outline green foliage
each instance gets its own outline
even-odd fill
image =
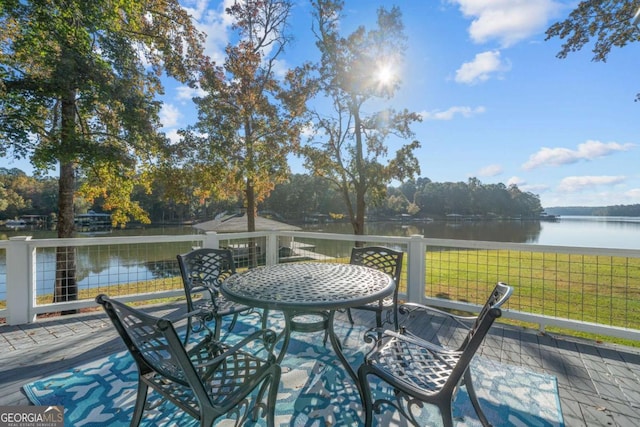
[[[412,123],[421,120],[419,115],[406,110],[398,111],[386,109],[368,114],[363,113],[370,108],[375,108],[375,101],[392,97],[401,82],[393,71],[400,63],[406,47],[406,43],[400,10],[395,6],[388,11],[384,8],[378,9],[377,26],[369,31],[361,26],[345,38],[339,34],[339,19],[345,2],[333,0],[314,0],[315,32],[321,59],[318,69],[318,85],[332,111],[313,110],[310,114],[316,133],[302,151],[306,159],[306,165],[315,175],[325,178],[342,196],[356,235],[364,233],[364,221],[367,201],[372,204],[379,204],[384,200],[387,184],[393,179],[402,180],[420,172],[418,162],[412,153],[420,145],[418,141],[414,141],[400,148],[390,161],[387,142],[390,138],[403,139],[412,139],[414,135],[410,127]]]
[[[78,177],[84,181],[82,192],[89,203],[99,195],[112,211],[114,223],[125,223],[131,217],[146,221],[146,214],[130,198],[134,179],[144,181],[146,169],[153,167],[166,151],[167,139],[158,132],[160,104],[154,99],[163,92],[159,76],[163,72],[182,81],[189,81],[191,71],[200,63],[202,38],[177,0],[104,0],[98,1],[74,0],[5,1],[0,10],[0,116],[0,152],[23,157],[30,156],[32,164],[44,171],[59,167],[57,222],[57,234],[59,238],[73,237],[74,228],[74,203]],[[54,303],[77,298],[74,249],[60,248],[56,254],[57,263]]]
[[[10,171],[4,168],[0,168],[0,215],[5,218],[9,219],[17,217],[19,212],[29,207],[29,201],[24,198],[20,193],[21,182],[24,182],[26,175],[21,171],[17,169],[13,169]]]
[[[425,177],[403,183],[398,187],[387,187],[383,203],[368,211],[369,215],[392,218],[402,214],[408,214],[417,217],[443,217],[449,213],[463,213],[468,215],[537,218],[542,210],[538,196],[527,192],[522,192],[515,186],[506,187],[502,184],[484,184],[472,177],[468,183],[436,183]],[[76,212],[85,212],[92,209],[98,212],[112,211],[112,203],[135,203],[130,209],[143,209],[153,223],[175,223],[189,221],[207,220],[222,212],[235,210],[239,207],[234,202],[198,192],[195,186],[190,190],[177,193],[176,188],[187,188],[188,184],[194,185],[193,177],[181,170],[168,169],[161,172],[168,174],[160,178],[156,173],[150,186],[144,185],[144,180],[133,188],[123,187],[120,201],[117,192],[107,194],[96,190],[110,185],[110,182],[81,183],[81,193],[92,191],[87,197],[94,199],[93,204],[80,197],[75,200]],[[269,211],[290,221],[297,222],[312,214],[344,216],[346,212],[342,198],[335,188],[326,185],[324,178],[307,174],[292,174],[286,182],[275,185],[274,189],[259,205],[259,211]],[[5,211],[0,210],[0,219],[7,219],[29,214],[48,215],[57,211],[57,179],[29,177],[18,169],[7,170],[0,168],[0,203],[8,203]],[[576,211],[566,208],[560,212],[549,208],[547,213],[595,215],[599,214],[640,216],[640,205],[593,208]],[[103,176],[107,180],[118,171],[105,171]],[[12,199],[5,195],[10,191],[17,202],[9,203]],[[130,191],[132,195],[130,201],[126,196]]]
[[[299,221],[305,218],[305,216],[316,213],[321,213],[327,215],[331,213],[342,213],[344,209],[344,205],[338,193],[332,188],[326,185],[326,181],[320,177],[304,174],[293,174],[287,182],[276,185],[273,191],[265,201],[260,204],[260,210],[265,210],[275,212],[287,219],[295,221]]]
[[[427,180],[419,180],[404,187],[405,196],[419,207],[421,215],[443,216],[453,213],[467,215],[493,215],[497,217],[514,217],[519,216],[524,217],[537,218],[543,210],[538,196],[529,192],[521,192],[515,184],[507,187],[503,184],[482,184],[477,178],[470,178],[468,182],[448,182],[438,183]]]
[[[205,66],[199,83],[207,95],[195,99],[198,109],[198,122],[184,133],[179,150],[184,160],[181,165],[181,172],[189,176],[190,191],[204,198],[240,199],[247,208],[248,230],[254,231],[253,219],[259,203],[270,193],[275,185],[284,181],[290,173],[287,156],[297,150],[306,100],[309,94],[308,83],[304,78],[304,70],[291,70],[281,79],[276,72],[276,61],[290,40],[286,27],[292,5],[290,1],[267,0],[263,2],[239,2],[227,9],[237,33],[236,43],[227,45],[225,63],[221,66],[210,63]]]
[[[606,62],[608,56],[614,47],[622,48],[631,42],[640,41],[640,29],[631,22],[640,5],[638,1],[616,0],[609,1],[595,0],[582,0],[564,21],[555,23],[546,31],[546,40],[557,37],[565,41],[557,57],[566,58],[569,53],[579,51],[592,42],[593,61],[599,61]],[[636,99],[640,101],[640,93]]]
[[[202,38],[177,0],[151,0],[142,2],[133,0],[73,1],[45,0],[5,2],[0,10],[0,24],[3,28],[0,39],[0,151],[20,157],[30,157],[33,164],[43,171],[60,166],[61,179],[60,224],[72,224],[75,177],[85,178],[85,186],[98,182],[101,188],[85,191],[87,195],[118,193],[115,197],[121,202],[129,197],[123,192],[131,178],[144,179],[138,168],[153,164],[163,154],[167,141],[158,131],[159,103],[154,99],[163,92],[159,77],[163,71],[182,81],[187,81],[200,60]],[[144,214],[131,203],[112,203],[118,222],[126,222],[129,215],[143,220]],[[105,181],[105,173],[109,173],[109,179]]]

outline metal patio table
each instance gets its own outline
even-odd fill
[[[281,351],[278,356],[278,361],[282,360],[286,352],[292,331],[303,332],[326,331],[337,356],[359,389],[357,375],[343,354],[340,341],[336,335],[334,327],[334,317],[336,310],[359,306],[378,300],[392,293],[395,286],[393,278],[383,272],[367,267],[349,264],[317,263],[287,263],[255,268],[228,278],[221,284],[221,292],[229,299],[245,305],[271,310],[281,311],[285,319],[285,327],[281,335],[284,339]],[[313,315],[321,320],[314,322],[307,322],[309,315]]]

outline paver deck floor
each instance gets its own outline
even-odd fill
[[[640,349],[616,345],[598,343],[576,338],[543,334],[537,331],[501,324],[495,324],[482,347],[481,354],[494,360],[524,367],[537,372],[555,375],[558,379],[560,400],[566,426],[614,426],[633,427],[640,426]],[[42,319],[32,324],[18,326],[0,325],[0,405],[28,405],[29,401],[20,389],[23,384],[123,350],[124,346],[104,313],[98,312]],[[451,336],[449,327],[436,318],[417,318],[411,320],[410,329],[428,338],[438,337],[442,341]],[[156,314],[169,314],[182,311],[182,305],[146,308]],[[370,324],[373,319],[369,312],[353,310],[356,322]],[[341,313],[340,320],[347,321]]]

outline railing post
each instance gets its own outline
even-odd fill
[[[266,257],[265,262],[267,266],[275,265],[278,261],[278,236],[276,231],[266,233]]]
[[[215,249],[219,249],[219,239],[216,231],[207,231],[205,234],[205,238],[203,242],[203,247],[208,248]]]
[[[425,296],[426,276],[426,264],[425,260],[426,252],[426,244],[422,235],[411,235],[407,248],[408,267],[407,276],[407,298],[409,302],[423,303]]]
[[[16,325],[30,323],[34,322],[36,317],[33,310],[34,302],[35,271],[33,267],[35,264],[35,251],[30,251],[29,242],[32,236],[16,236],[9,239],[6,255],[7,307],[8,308],[7,325]]]

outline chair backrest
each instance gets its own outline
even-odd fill
[[[367,247],[354,247],[351,252],[350,262],[351,264],[367,266],[384,272],[392,276],[395,281],[396,287],[396,293],[398,288],[400,280],[402,267],[403,252],[380,246],[371,246]]]
[[[488,312],[493,309],[499,309],[510,297],[514,288],[502,282],[498,282],[489,296],[486,302],[480,311],[477,318],[462,344],[460,347],[461,350],[467,346],[479,327]]]
[[[494,307],[482,312],[479,316],[475,326],[469,333],[467,343],[464,347],[458,360],[445,384],[444,388],[449,387],[457,387],[470,364],[478,349],[484,340],[495,319],[499,318],[502,314],[500,309]]]
[[[177,255],[177,258],[188,303],[190,308],[192,305],[191,294],[204,291],[206,286],[217,288],[229,276],[236,273],[235,265],[231,250],[225,249],[202,248],[193,250],[185,254]]]
[[[102,305],[138,366],[141,375],[154,372],[178,384],[191,388],[200,402],[210,400],[194,367],[171,321],[167,319],[155,317],[101,294],[96,297],[96,302]]]

